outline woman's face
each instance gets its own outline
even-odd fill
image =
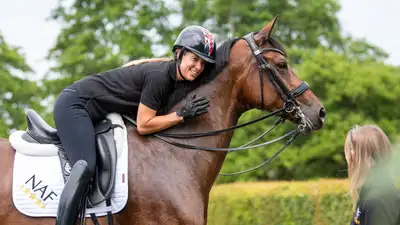
[[[193,81],[200,74],[201,74],[204,69],[205,65],[205,60],[202,59],[193,53],[186,50],[182,58],[181,65],[180,69],[184,78],[189,81]],[[178,80],[183,80],[182,79],[179,74],[178,77],[177,75]]]

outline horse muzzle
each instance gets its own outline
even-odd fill
[[[296,113],[295,111],[295,116],[297,119],[298,128],[301,132],[306,133],[316,131],[322,128],[324,124],[326,116],[326,111],[324,107],[313,107],[301,106],[303,107],[298,107]]]

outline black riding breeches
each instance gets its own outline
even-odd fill
[[[89,113],[85,110],[85,106],[88,100],[78,97],[75,89],[69,89],[67,88],[62,91],[57,100],[54,106],[54,119],[56,128],[60,139],[72,167],[80,159],[84,160],[88,163],[88,167],[91,173],[94,174],[96,165],[96,149],[94,125]]]

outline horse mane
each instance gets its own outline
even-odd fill
[[[216,53],[216,57],[215,67],[209,65],[211,64],[207,64],[204,70],[194,81],[188,82],[190,81],[183,81],[178,83],[174,91],[170,95],[168,101],[163,103],[162,106],[158,112],[158,114],[164,114],[168,113],[171,108],[180,101],[186,97],[188,93],[203,85],[208,83],[216,78],[226,67],[229,63],[230,55],[230,51],[232,47],[236,42],[239,38],[232,38],[225,41],[217,48]]]

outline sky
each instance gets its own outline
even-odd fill
[[[21,52],[25,55],[27,62],[39,76],[43,75],[49,67],[50,63],[45,58],[49,49],[54,45],[58,33],[60,29],[60,25],[53,21],[47,21],[51,10],[56,7],[58,0],[41,0],[37,1],[31,0],[0,0],[0,29],[7,43],[22,48]],[[390,56],[386,63],[400,65],[400,45],[398,42],[400,31],[397,23],[400,22],[400,0],[339,0],[342,8],[338,15],[344,33],[349,34],[354,37],[364,38],[369,42],[383,48]]]

